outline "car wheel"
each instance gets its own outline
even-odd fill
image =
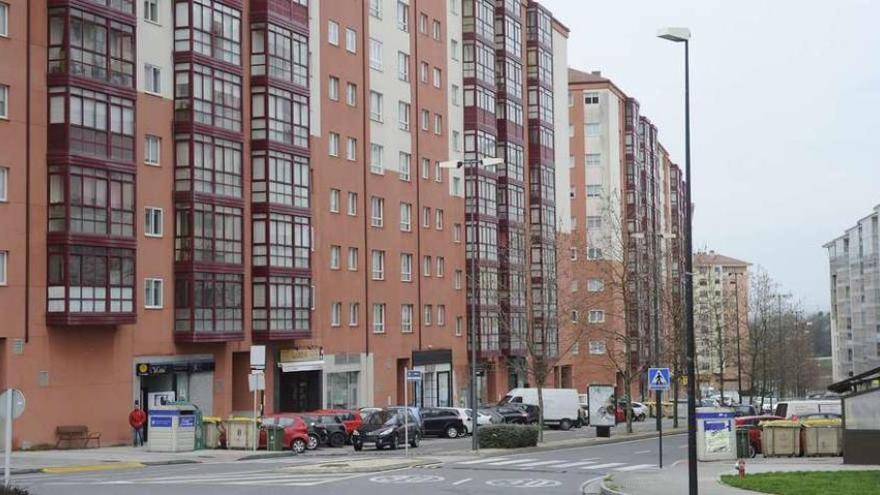
[[[453,438],[457,438],[459,436],[459,432],[456,426],[449,426],[446,430],[446,436],[451,439]]]
[[[394,433],[391,438],[389,447],[392,451],[393,450],[397,449],[398,445],[398,437],[396,433]]]
[[[420,439],[418,434],[416,432],[410,442],[410,446],[413,448],[417,448],[419,445],[419,441]]]
[[[566,431],[570,430],[572,424],[570,420],[566,418],[561,420],[559,425],[561,430]]]
[[[291,450],[297,454],[301,454],[305,451],[307,446],[305,440],[297,438],[293,440],[291,444]]]
[[[307,449],[310,450],[315,450],[319,445],[319,439],[317,435],[315,434],[309,434],[309,440],[307,445]]]
[[[334,448],[338,448],[344,446],[345,442],[345,435],[340,432],[336,432],[331,435],[329,439],[329,445]]]
[[[646,416],[645,414],[641,414],[637,417],[637,421],[642,422],[646,420]]]
[[[354,450],[358,452],[362,451],[363,447],[363,445],[359,443],[354,443],[353,446]]]

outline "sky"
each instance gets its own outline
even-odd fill
[[[840,235],[880,202],[880,1],[870,0],[601,0],[540,0],[571,30],[568,49],[569,67],[590,71],[598,70],[641,104],[641,112],[659,127],[660,140],[677,163],[684,167],[684,47],[655,37],[661,27],[688,27],[690,31],[692,182],[695,249],[709,249],[762,266],[787,292],[800,299],[808,310],[829,308],[828,259],[822,245]]]

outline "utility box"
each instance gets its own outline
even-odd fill
[[[838,456],[842,455],[842,429],[838,420],[838,424],[812,424],[809,422],[804,422],[802,430],[802,437],[803,451],[805,456]]]
[[[762,423],[762,450],[764,457],[792,457],[800,455],[801,447],[801,428],[800,423],[793,421],[779,420],[781,421],[771,421]]]
[[[153,406],[150,410],[148,417],[149,433],[148,450],[152,452],[186,452],[195,450],[197,421],[196,408],[193,404],[177,403],[179,404]]]
[[[697,409],[696,415],[697,425],[697,456],[699,461],[733,460],[737,459],[735,427],[734,423],[735,411],[731,408],[702,407]]]
[[[254,450],[255,445],[258,440],[258,432],[257,423],[254,418],[250,418],[234,417],[223,422],[226,428],[226,443],[228,449]]]
[[[202,421],[202,425],[204,433],[204,444],[206,449],[215,449],[220,448],[221,443],[220,440],[221,433],[224,433],[223,425],[219,417],[215,417],[205,416]]]

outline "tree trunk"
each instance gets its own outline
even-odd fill
[[[539,443],[543,443],[544,423],[544,413],[543,390],[543,379],[537,383],[538,402],[539,412],[538,422],[539,434]]]
[[[678,411],[679,391],[679,380],[677,374],[674,379],[673,388],[673,428],[679,428],[679,415]]]

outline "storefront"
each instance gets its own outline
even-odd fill
[[[338,353],[325,356],[325,366],[324,370],[325,384],[325,408],[344,409],[356,409],[362,407],[373,406],[372,387],[372,359],[362,353]]]
[[[324,357],[321,348],[306,348],[304,349],[284,349],[279,352],[276,386],[276,404],[279,412],[303,412],[316,410],[322,408],[322,377],[324,365]]]
[[[133,385],[134,397],[148,414],[152,406],[175,401],[187,401],[196,405],[204,415],[212,415],[213,407],[214,359],[212,355],[180,355],[178,356],[152,356],[136,357],[134,361],[134,381]]]
[[[422,381],[413,384],[413,403],[419,407],[451,407],[455,405],[453,401],[454,379],[452,368],[452,350],[431,350],[429,351],[415,351],[412,356],[413,370],[422,371]]]

